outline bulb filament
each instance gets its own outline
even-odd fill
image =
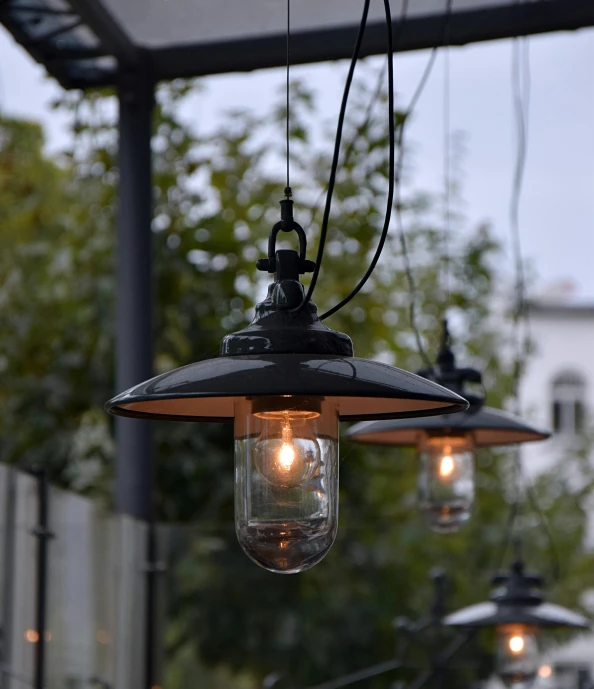
[[[287,419],[282,429],[282,444],[278,453],[278,462],[282,470],[286,471],[290,470],[295,460],[295,449],[292,441],[293,439],[292,432],[289,421]]]

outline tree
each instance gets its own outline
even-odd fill
[[[501,559],[511,455],[481,452],[478,509],[474,522],[459,535],[445,538],[430,534],[415,509],[416,461],[412,452],[361,448],[345,442],[342,447],[339,537],[323,564],[297,577],[275,577],[255,567],[241,552],[233,534],[233,495],[232,448],[228,428],[157,422],[158,517],[168,525],[169,686],[180,686],[193,658],[217,669],[224,684],[232,671],[257,684],[272,671],[287,677],[293,687],[304,686],[387,658],[393,651],[392,619],[399,614],[415,618],[428,606],[431,593],[426,576],[435,563],[446,567],[454,583],[453,607],[469,603],[488,594],[488,578]],[[0,218],[5,231],[2,257],[2,323],[11,335],[1,346],[5,374],[0,382],[0,395],[6,409],[0,428],[4,461],[44,463],[59,484],[110,496],[113,447],[110,422],[100,409],[113,388],[113,311],[114,193],[117,180],[116,141],[108,94],[96,93],[81,100],[77,93],[64,99],[76,114],[77,134],[72,151],[59,162],[43,157],[39,130],[17,121],[0,121]],[[277,219],[283,180],[271,172],[276,166],[274,131],[281,138],[282,108],[261,120],[246,112],[228,113],[213,136],[195,132],[180,116],[180,104],[198,87],[194,81],[160,86],[155,121],[155,218],[153,226],[156,289],[155,366],[159,372],[216,354],[221,336],[246,324],[266,276],[255,276],[254,262],[266,253],[268,230]],[[437,335],[446,306],[445,281],[450,282],[450,311],[456,313],[459,357],[484,363],[490,403],[500,404],[510,395],[512,365],[505,357],[505,336],[493,320],[498,246],[486,225],[450,238],[446,261],[443,233],[435,219],[436,200],[407,188],[401,207],[416,284],[417,324],[430,358],[435,354]],[[348,293],[374,251],[384,213],[387,166],[387,127],[381,101],[368,111],[371,90],[363,84],[355,94],[345,131],[346,148],[336,188],[327,251],[315,300],[323,311]],[[358,356],[381,357],[413,371],[422,364],[409,324],[410,287],[404,274],[398,236],[393,232],[374,277],[353,302],[329,320],[331,327],[352,334]],[[311,137],[311,120],[318,116],[312,94],[296,83],[292,124],[296,214],[308,233],[311,258],[315,249],[329,157],[325,144]],[[575,604],[590,561],[580,551],[585,513],[568,481],[559,492],[554,476],[544,476],[534,490],[545,502],[559,556],[572,574],[557,587],[564,603]],[[540,532],[529,542],[532,563],[548,566],[549,542]],[[380,676],[367,687],[387,687],[392,679]],[[524,528],[531,528],[534,512],[523,514]],[[413,662],[427,662],[422,652],[411,650]]]

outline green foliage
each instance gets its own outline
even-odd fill
[[[339,537],[323,564],[298,576],[276,577],[255,567],[242,553],[234,538],[232,447],[228,428],[205,425],[156,423],[159,519],[187,526],[168,527],[168,688],[183,687],[189,671],[210,686],[231,686],[231,674],[238,673],[237,688],[256,686],[272,671],[284,676],[290,687],[304,686],[390,658],[394,650],[393,617],[404,615],[416,620],[430,605],[429,569],[438,563],[451,575],[453,608],[487,596],[490,576],[502,560],[511,456],[481,451],[477,514],[460,534],[447,537],[430,534],[415,508],[416,460],[412,451],[368,449],[346,442],[342,444]],[[113,461],[111,426],[101,409],[113,388],[114,210],[118,173],[112,97],[99,93],[86,97],[67,95],[64,104],[76,113],[77,133],[72,151],[59,162],[44,158],[39,128],[15,120],[0,119],[1,322],[5,336],[0,343],[1,449],[3,462],[45,464],[58,484],[110,496]],[[255,260],[265,254],[268,231],[277,218],[282,189],[282,106],[266,119],[244,112],[228,113],[209,137],[197,132],[180,117],[180,107],[198,86],[194,83],[176,82],[160,87],[155,118],[155,208],[153,230],[155,265],[155,367],[158,372],[215,355],[222,336],[247,324],[267,277],[254,273]],[[449,296],[459,358],[484,368],[491,403],[501,404],[511,391],[510,362],[505,359],[506,331],[495,311],[498,246],[489,227],[460,231],[445,240],[437,217],[440,203],[407,188],[401,207],[416,284],[417,323],[431,359]],[[346,124],[345,149],[336,188],[325,260],[315,299],[322,312],[349,293],[374,251],[384,217],[387,182],[387,126],[383,107],[367,108],[372,91],[363,84],[355,94]],[[331,327],[352,334],[358,356],[378,357],[412,371],[422,364],[409,324],[410,293],[395,231],[372,279],[354,301],[328,321]],[[294,186],[297,218],[307,230],[310,257],[314,256],[329,165],[332,126],[323,136],[311,137],[316,101],[303,84],[295,84],[292,118]],[[541,476],[534,490],[546,513],[565,576],[554,591],[561,603],[574,605],[586,583],[590,559],[581,554],[586,497],[571,479],[554,474]],[[550,544],[527,507],[518,519],[518,530],[530,530],[530,564],[550,570]],[[467,655],[488,671],[488,647],[473,645]],[[427,651],[411,648],[411,663],[427,664]],[[368,681],[369,689],[389,687],[394,676]]]

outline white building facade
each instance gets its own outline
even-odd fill
[[[539,425],[555,432],[550,440],[525,446],[522,452],[524,469],[531,476],[549,468],[567,452],[573,449],[587,430],[594,411],[594,304],[581,304],[559,301],[555,302],[534,302],[530,308],[530,337],[535,349],[528,362],[521,389],[522,405],[524,416]]]
[[[533,302],[529,308],[530,337],[534,350],[528,362],[520,390],[523,416],[537,425],[554,431],[550,440],[522,446],[522,462],[525,473],[531,477],[550,468],[582,444],[584,435],[594,422],[594,303],[578,303],[569,299],[558,298]],[[550,651],[542,657],[542,667],[532,689],[592,689],[594,673],[594,634],[581,634],[568,644]],[[588,526],[587,546],[594,548],[594,511]],[[503,685],[497,680],[488,683],[489,687],[503,689]],[[594,588],[594,571],[592,580]]]

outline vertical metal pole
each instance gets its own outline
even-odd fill
[[[153,376],[152,317],[153,296],[152,273],[152,178],[151,155],[152,117],[154,101],[154,84],[149,69],[145,68],[133,73],[123,75],[119,90],[120,119],[119,132],[119,207],[117,227],[116,356],[116,390],[120,392]],[[149,521],[152,516],[153,470],[152,465],[152,436],[149,422],[116,417],[116,511]]]
[[[153,341],[152,320],[153,298],[151,225],[153,210],[151,143],[155,84],[147,61],[136,72],[123,75],[119,90],[120,117],[119,162],[120,181],[117,244],[117,308],[116,387],[119,392],[153,376]],[[143,688],[150,689],[155,683],[155,661],[156,575],[153,564],[155,559],[153,438],[149,422],[117,417],[116,422],[116,511],[145,521],[148,525],[146,550],[147,568],[146,608]]]
[[[13,636],[14,608],[14,584],[15,574],[14,570],[16,539],[16,488],[17,474],[15,468],[9,468],[7,472],[7,485],[4,518],[5,537],[2,558],[3,579],[2,584],[2,618],[0,626],[1,636],[0,677],[0,689],[10,688],[14,641]]]
[[[36,623],[37,639],[34,650],[35,655],[34,682],[35,689],[44,689],[45,681],[45,670],[47,591],[48,561],[48,544],[51,534],[49,530],[48,509],[48,486],[47,475],[44,470],[34,471],[37,482],[38,504],[38,522],[34,533],[38,540],[37,551],[36,593]]]
[[[445,572],[439,568],[434,568],[431,572],[434,588],[434,599],[431,611],[431,616],[436,632],[436,636],[433,643],[433,657],[432,664],[434,672],[435,682],[435,689],[443,689],[445,680],[445,665],[437,660],[444,643],[440,633],[441,629],[441,622],[445,614],[447,586],[447,578]]]

